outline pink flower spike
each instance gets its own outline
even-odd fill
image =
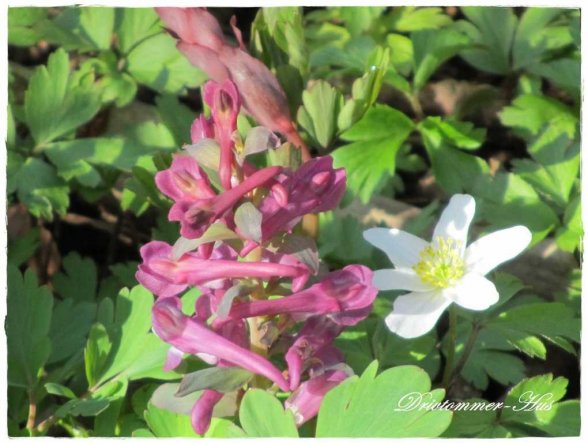
[[[203,96],[205,101],[211,108],[211,113],[215,128],[216,136],[220,143],[220,150],[219,176],[222,186],[226,189],[231,189],[231,184],[232,168],[234,160],[234,144],[232,136],[237,128],[237,119],[240,107],[240,99],[239,94],[235,85],[231,80],[227,79],[220,83],[210,81],[205,84],[203,88]]]
[[[166,361],[164,367],[164,371],[170,371],[175,369],[181,364],[184,353],[172,346],[168,352]]]
[[[288,371],[290,383],[290,389],[294,390],[299,386],[301,374],[304,370],[305,363],[311,359],[322,349],[330,345],[333,341],[342,331],[343,327],[335,323],[327,317],[319,316],[309,318],[298,333],[294,342],[285,355],[285,359],[288,365]]]
[[[204,353],[212,355],[233,365],[241,367],[253,373],[261,375],[273,381],[284,391],[288,391],[289,385],[279,370],[268,360],[257,354],[236,344],[211,330],[202,322],[195,318],[186,317],[181,311],[179,298],[165,298],[157,301],[152,310],[152,323],[154,332],[163,340],[185,353],[193,354]]]
[[[202,435],[208,431],[211,422],[214,406],[223,398],[224,394],[213,390],[204,390],[193,406],[191,413],[191,423],[194,430],[197,434]]]
[[[346,372],[339,370],[329,370],[322,374],[312,378],[307,381],[302,383],[298,389],[286,400],[285,404],[286,408],[292,411],[294,415],[296,423],[299,426],[311,419],[317,415],[322,401],[325,395],[333,388],[339,384],[349,376]]]
[[[372,272],[369,268],[359,265],[350,265],[341,270],[330,273],[320,282],[300,292],[278,299],[255,301],[233,305],[228,317],[232,319],[285,314],[302,314],[310,316],[330,314],[330,318],[336,323],[342,325],[352,325],[364,318],[371,309],[373,301],[378,291],[372,284]]]

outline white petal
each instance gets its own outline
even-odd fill
[[[450,200],[448,205],[444,210],[434,230],[433,239],[440,237],[447,237],[461,241],[462,253],[464,249],[467,242],[468,231],[475,212],[475,200],[470,195],[464,194],[455,194]]]
[[[465,264],[468,272],[474,272],[481,275],[485,275],[500,264],[513,258],[519,254],[527,247],[531,240],[532,236],[531,232],[524,226],[515,226],[510,228],[494,232],[483,237],[474,242],[466,249],[465,258]]]
[[[464,308],[479,311],[484,310],[496,303],[499,299],[499,295],[494,284],[489,280],[482,276],[474,273],[467,274],[453,287],[443,290],[443,296]]]
[[[364,239],[377,248],[386,253],[392,263],[397,267],[410,268],[420,261],[420,253],[429,243],[409,233],[397,229],[379,228],[372,228],[363,232]]]
[[[391,331],[405,338],[413,338],[421,336],[428,332],[433,328],[444,311],[452,302],[444,297],[438,292],[432,291],[430,292],[414,292],[407,295],[397,297],[393,306],[393,311],[385,318],[386,324]]]
[[[396,290],[419,291],[426,291],[431,290],[430,286],[422,282],[419,276],[411,269],[404,268],[392,269],[375,270],[372,282],[374,286],[381,290]]]

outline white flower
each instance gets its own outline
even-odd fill
[[[486,235],[466,247],[468,230],[475,211],[475,200],[469,195],[456,194],[451,199],[434,230],[433,240],[429,243],[411,234],[397,229],[374,228],[364,231],[364,238],[374,246],[384,251],[396,268],[375,271],[373,284],[381,290],[409,290],[409,294],[397,297],[393,305],[393,311],[385,318],[388,328],[402,337],[409,338],[421,336],[432,329],[443,312],[453,302],[464,308],[478,311],[486,309],[498,301],[499,297],[495,285],[483,276],[500,264],[515,257],[525,249],[531,240],[531,232],[525,226],[516,226]]]

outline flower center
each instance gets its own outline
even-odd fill
[[[420,254],[421,261],[414,266],[413,269],[421,279],[425,283],[440,289],[446,288],[456,283],[465,274],[465,268],[461,253],[461,241],[451,238],[437,237],[433,243],[422,250]]]

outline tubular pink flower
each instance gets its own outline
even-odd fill
[[[343,325],[352,325],[364,318],[370,310],[378,290],[371,285],[372,273],[367,267],[359,265],[350,265],[341,270],[330,273],[325,279],[309,288],[297,293],[278,299],[254,301],[234,305],[228,315],[231,319],[288,314],[322,315],[330,314],[330,318],[336,323]]]
[[[234,144],[232,136],[237,127],[237,118],[239,113],[240,103],[239,94],[234,84],[231,80],[227,79],[220,83],[210,81],[205,84],[203,88],[203,96],[205,101],[211,108],[212,119],[214,123],[216,136],[220,144],[219,178],[224,189],[231,189],[231,183],[232,169],[234,158]]]
[[[191,126],[191,140],[193,144],[194,144],[204,139],[214,139],[214,127],[211,119],[207,119],[202,113],[199,117],[194,120]]]
[[[277,79],[265,65],[245,51],[235,21],[231,20],[231,25],[240,44],[240,47],[234,47],[227,43],[215,18],[203,8],[155,8],[164,22],[168,30],[179,40],[177,46],[190,62],[207,73],[210,79],[220,83],[229,78],[235,83],[239,91],[245,110],[250,114],[262,125],[275,132],[280,132],[293,144],[303,149],[303,159],[307,161],[310,157],[304,143],[297,132],[291,117],[286,96]]]
[[[300,221],[301,217],[306,214],[327,211],[335,208],[345,193],[346,180],[345,169],[333,169],[331,156],[324,156],[315,158],[305,163],[297,171],[282,176],[280,182],[272,186],[270,193],[262,202],[259,209],[263,216],[262,225],[263,240],[271,239],[276,233],[289,230]]]
[[[302,383],[298,389],[286,400],[285,404],[286,408],[292,411],[294,415],[296,423],[299,426],[317,415],[322,401],[325,395],[333,388],[339,384],[349,376],[346,372],[339,370],[328,370],[322,374],[314,377]]]
[[[317,316],[308,319],[298,333],[294,342],[285,354],[285,359],[288,365],[288,371],[291,391],[299,387],[301,375],[304,370],[305,363],[314,358],[319,351],[330,345],[333,341],[342,331],[343,327],[335,323],[327,317]]]
[[[258,262],[240,262],[229,260],[206,260],[193,253],[184,254],[179,260],[170,259],[172,248],[169,244],[159,241],[152,241],[143,246],[140,251],[143,261],[136,275],[139,282],[152,292],[159,296],[165,296],[176,295],[188,285],[202,285],[217,280],[237,278],[258,278],[267,279],[277,277],[301,278],[309,275],[309,270],[303,264],[293,265],[286,265],[278,263]]]
[[[190,239],[199,238],[209,226],[215,221],[221,218],[237,204],[246,194],[259,187],[263,186],[274,178],[283,168],[275,166],[262,169],[255,172],[235,187],[226,191],[221,194],[206,198],[184,198],[177,201],[170,210],[168,217],[169,221],[179,221],[181,225],[180,235]],[[164,193],[170,189],[165,188]]]
[[[216,197],[216,194],[212,188],[207,175],[200,167],[197,162],[193,157],[186,155],[176,155],[173,160],[170,168],[159,172],[155,175],[155,182],[160,191],[175,201],[179,201],[183,200],[192,201]]]
[[[289,386],[282,374],[275,366],[266,359],[255,353],[234,343],[230,340],[212,331],[202,322],[196,318],[191,318],[184,315],[180,308],[180,301],[176,298],[165,298],[157,301],[152,309],[152,323],[154,332],[163,340],[183,352],[191,354],[205,353],[216,357],[229,363],[243,368],[251,372],[268,378],[278,385],[281,390],[288,391]]]
[[[214,408],[219,401],[223,398],[224,394],[213,390],[205,390],[193,405],[191,413],[191,423],[194,430],[197,434],[202,435],[206,433],[210,425]]]

